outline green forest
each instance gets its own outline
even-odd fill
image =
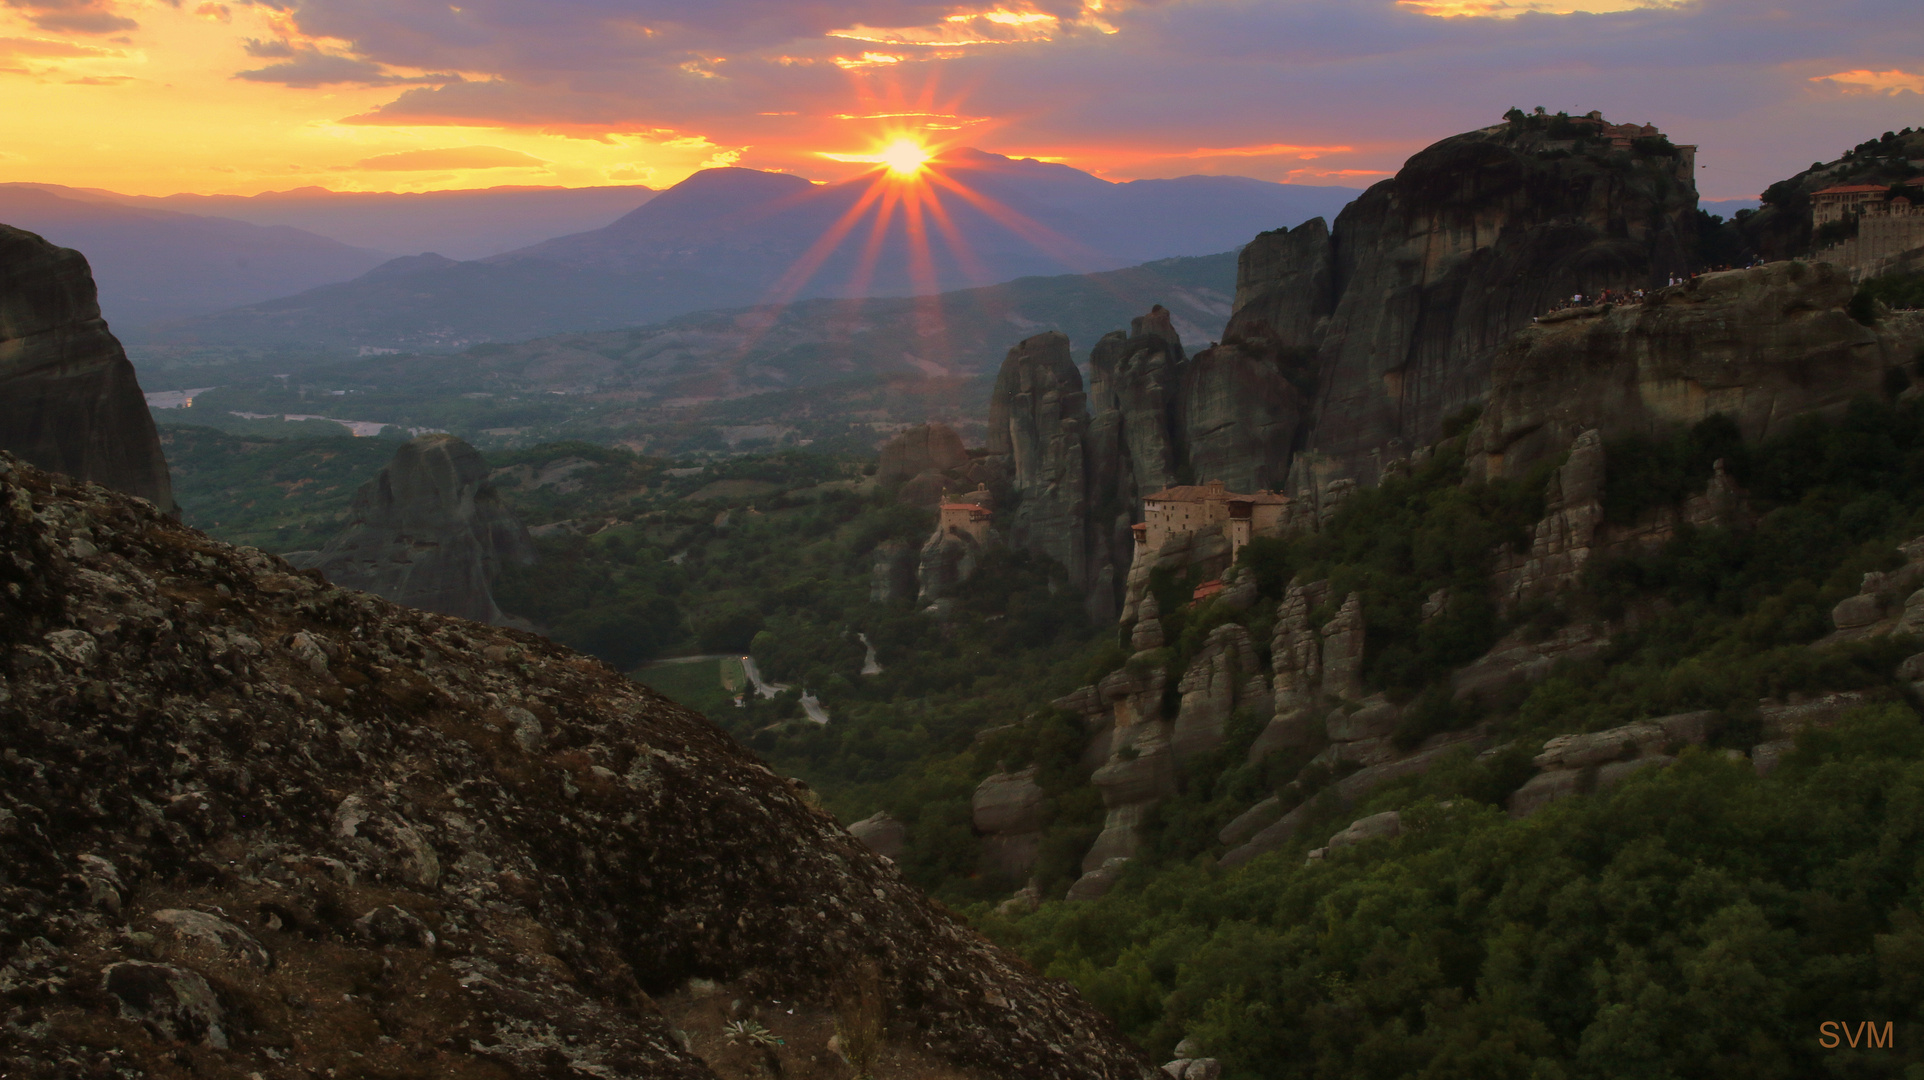
[[[1894,670],[1924,643],[1899,635],[1826,645],[1831,611],[1869,573],[1903,564],[1897,545],[1924,533],[1924,412],[1915,401],[1861,400],[1840,417],[1800,419],[1776,439],[1746,445],[1728,420],[1607,444],[1605,519],[1624,524],[1669,511],[1702,490],[1718,460],[1747,495],[1752,516],[1734,529],[1679,527],[1661,550],[1590,563],[1578,589],[1506,613],[1490,591],[1493,551],[1527,543],[1551,465],[1517,481],[1466,483],[1461,431],[1411,471],[1354,495],[1320,533],[1251,543],[1240,561],[1262,598],[1246,611],[1186,600],[1194,580],[1157,578],[1168,647],[1131,657],[1125,627],[1092,625],[1052,564],[995,548],[938,619],[914,596],[872,599],[871,568],[883,545],[920,546],[934,515],[896,502],[862,457],[785,452],[704,464],[658,460],[580,443],[492,454],[503,496],[539,532],[540,561],[498,583],[500,602],[566,642],[629,669],[662,655],[747,655],[787,690],[765,700],[706,662],[637,672],[701,710],[848,822],[885,808],[909,827],[901,870],[1045,973],[1070,980],[1157,1056],[1192,1037],[1234,1077],[1924,1077],[1924,739],[1915,692]],[[1474,727],[1491,741],[1344,806],[1319,798],[1340,777],[1300,748],[1245,762],[1260,722],[1232,716],[1223,748],[1187,768],[1179,795],[1156,808],[1118,887],[1096,902],[1061,901],[1104,814],[1082,756],[1090,733],[1049,701],[1126,664],[1161,664],[1174,684],[1212,628],[1239,620],[1265,650],[1277,599],[1291,581],[1326,580],[1365,599],[1365,682],[1407,705],[1398,744]],[[1524,820],[1504,811],[1544,739],[1698,708],[1718,711],[1719,736],[1606,792],[1563,800]],[[998,905],[1023,883],[982,873],[969,796],[984,775],[1031,765],[1052,801],[1034,881],[1045,902],[1033,913]],[[1447,676],[1509,633],[1542,638],[1580,620],[1618,627],[1604,652],[1493,695],[1457,699]],[[1858,690],[1870,701],[1833,729],[1808,733],[1775,771],[1760,777],[1742,752],[1757,741],[1759,699]],[[1233,870],[1219,868],[1221,826],[1270,795],[1314,812],[1294,843]],[[217,462],[244,452],[237,437],[174,432],[176,447],[201,447],[188,468],[235,478],[229,501],[250,495],[264,536],[263,482]],[[1306,852],[1351,820],[1391,808],[1404,813],[1404,834],[1305,863]],[[1895,1046],[1818,1047],[1823,1021],[1893,1023]],[[572,460],[576,485],[523,486],[515,478]],[[319,451],[292,445],[251,450],[267,463]],[[805,718],[800,694],[813,694],[832,719],[825,727]],[[864,675],[861,634],[873,645],[882,673]],[[1420,616],[1439,589],[1450,598],[1439,616]],[[189,513],[233,513],[209,495]]]

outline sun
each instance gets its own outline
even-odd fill
[[[932,156],[925,147],[911,138],[905,136],[896,138],[879,151],[877,158],[887,169],[890,174],[899,178],[913,177],[922,171]]]

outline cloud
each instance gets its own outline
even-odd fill
[[[1514,0],[1396,0],[1398,6],[1421,15],[1445,18],[1482,18],[1511,19],[1530,14],[1559,15],[1582,14],[1604,14],[1645,9],[1677,7],[1686,0]]]
[[[113,0],[0,0],[0,6],[23,12],[32,26],[45,31],[100,35],[136,29],[139,23],[120,14]]]
[[[1893,69],[1888,71],[1855,70],[1813,77],[1810,82],[1832,82],[1846,93],[1895,95],[1906,92],[1924,95],[1924,74],[1915,74]]]
[[[701,135],[721,147],[743,147],[742,164],[809,174],[829,165],[814,154],[893,127],[932,132],[952,119],[881,114],[948,113],[974,118],[967,141],[988,150],[1064,159],[1110,176],[1167,175],[1173,163],[1270,178],[1376,176],[1441,136],[1494,122],[1510,106],[1605,112],[1611,119],[1654,122],[1680,140],[1703,144],[1704,182],[1724,194],[1749,192],[1877,131],[1911,122],[1898,114],[1924,41],[1915,0],[1833,0],[1821,5],[1765,0],[1318,0],[838,0],[833,4],[748,0],[271,0],[291,29],[289,53],[241,77],[303,86],[396,85],[393,98],[344,119],[355,124],[501,126],[596,137],[649,130]],[[1299,148],[1322,154],[1309,174]]]
[[[474,145],[398,152],[373,156],[355,163],[354,169],[380,171],[436,171],[460,169],[519,168],[540,167],[551,164],[546,160],[518,151],[493,146]]]
[[[314,88],[337,85],[380,86],[418,84],[442,84],[461,81],[461,76],[453,74],[435,74],[415,76],[400,75],[379,63],[360,58],[321,52],[317,49],[291,46],[284,42],[266,42],[248,41],[246,50],[252,55],[264,57],[288,56],[285,62],[235,73],[234,78],[255,82],[274,83],[297,88]]]

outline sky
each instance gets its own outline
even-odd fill
[[[1390,175],[1409,155],[1444,136],[1497,122],[1509,106],[1602,113],[1614,122],[1654,122],[1677,142],[1698,144],[1703,198],[1740,198],[1882,131],[1924,125],[1924,23],[1915,0],[1014,0],[996,4],[883,0],[0,0],[0,178],[158,195],[180,192],[247,194],[315,185],[341,190],[420,190],[511,185],[673,184],[699,169],[734,164],[834,182],[867,169],[879,147],[899,138],[1062,162],[1113,180],[1209,173],[1361,187]]]

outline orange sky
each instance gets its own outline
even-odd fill
[[[353,4],[337,0],[0,0],[0,180],[51,182],[138,194],[249,193],[313,185],[345,190],[418,190],[510,184],[667,186],[702,168],[733,163],[840,180],[888,140],[902,136],[1064,162],[1115,179],[1208,172],[1364,187],[1436,137],[1494,121],[1508,105],[1605,110],[1616,120],[1656,121],[1680,140],[1703,144],[1705,196],[1741,196],[1912,115],[1924,99],[1924,36],[1901,20],[1804,17],[1762,0],[1345,0],[1028,0],[969,5],[883,0],[816,5],[778,0],[712,0],[701,9],[651,0],[491,0],[485,8],[421,0]],[[1891,0],[1838,0],[1876,14]]]

